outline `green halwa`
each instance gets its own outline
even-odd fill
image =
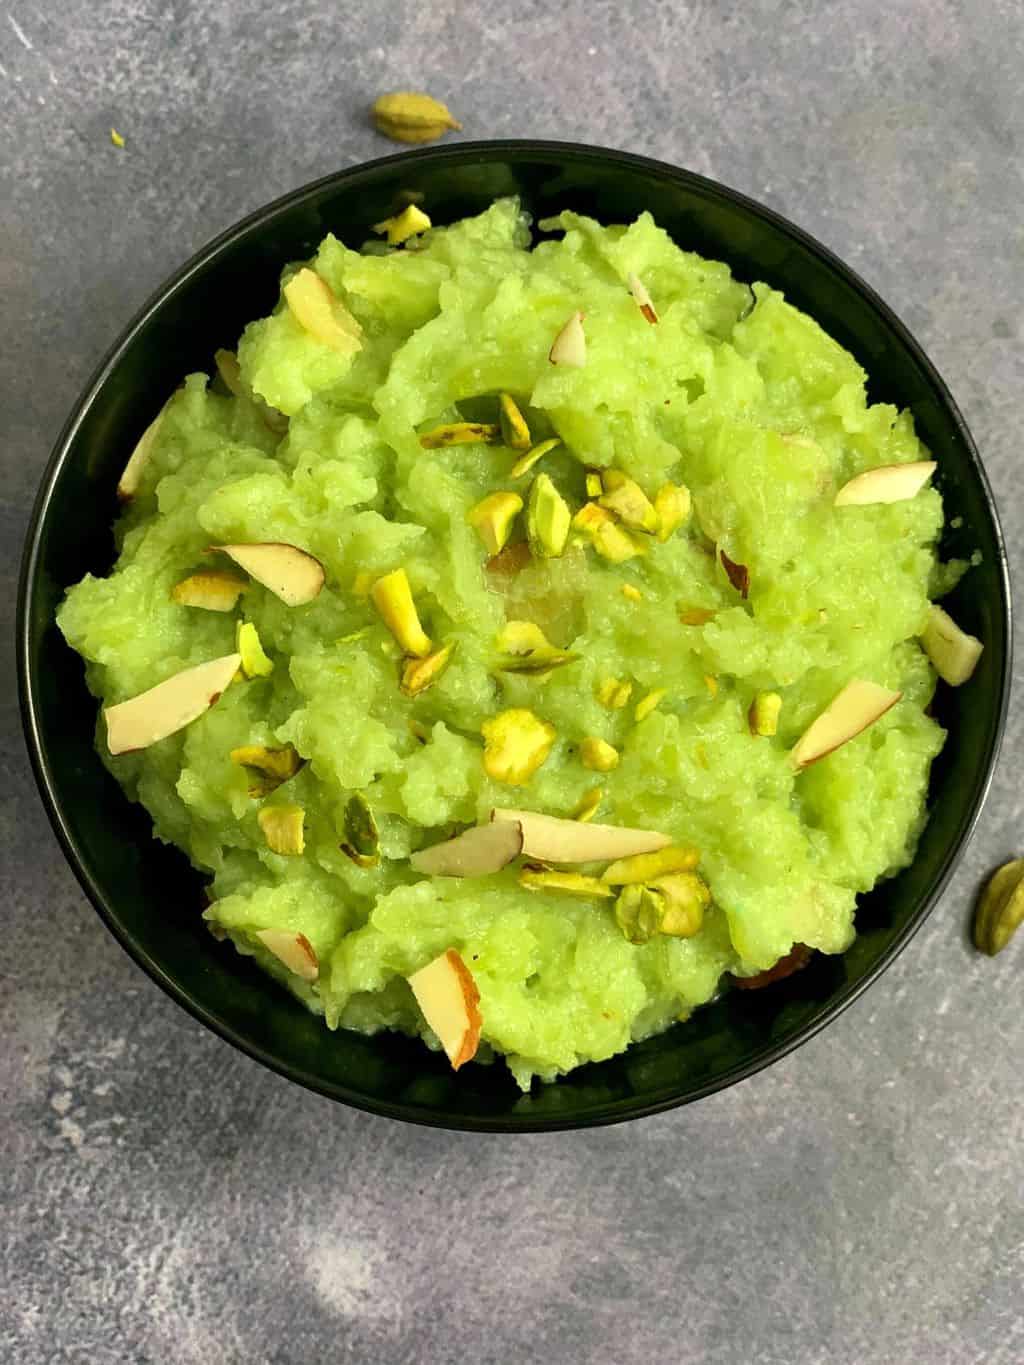
[[[107,579],[88,577],[68,593],[58,624],[87,664],[89,688],[108,705],[126,700],[185,668],[234,651],[238,621],[251,622],[273,670],[238,679],[191,725],[141,751],[110,757],[100,720],[97,746],[118,782],[151,813],[157,837],[177,844],[212,881],[208,921],[335,1028],[405,1030],[434,1044],[406,978],[454,947],[479,986],[484,1056],[501,1052],[523,1088],[663,1030],[717,993],[723,973],[754,976],[800,945],[837,954],[852,942],[856,895],[910,862],[923,823],[929,769],[945,734],[927,712],[936,677],[918,643],[933,595],[959,572],[935,557],[943,504],[932,486],[894,504],[834,507],[836,489],[863,470],[927,459],[907,413],[865,400],[865,372],[847,352],[771,287],[734,282],[727,267],[678,248],[646,213],[626,228],[563,213],[534,249],[517,202],[503,199],[479,216],[427,233],[402,250],[353,252],[329,234],[309,264],[363,334],[357,354],[320,341],[285,302],[242,334],[233,394],[192,374],[164,409],[137,492],[117,525],[118,561]],[[700,852],[700,874],[712,897],[685,937],[622,930],[613,897],[564,894],[543,876],[522,887],[517,866],[473,880],[417,876],[408,854],[488,817],[497,805],[657,830]],[[300,546],[323,564],[327,584],[308,605],[291,606],[251,581],[233,611],[173,601],[174,586],[213,564],[208,546],[272,541]],[[853,677],[902,692],[902,699],[872,726],[812,767],[796,771],[791,746]],[[552,738],[546,758],[518,787],[487,775],[483,738],[509,712],[531,713]],[[404,568],[427,649],[406,657],[370,595],[378,579]],[[559,666],[511,667],[506,622],[533,622]],[[315,982],[267,950],[261,931],[301,934],[320,966]],[[583,316],[585,360],[551,363],[551,343],[577,309]],[[451,423],[485,423],[486,439],[426,449],[419,436]],[[506,444],[511,408],[513,401],[541,463],[512,479],[526,439]],[[263,830],[295,825],[298,853],[272,852]],[[634,928],[644,896],[634,889],[618,908]],[[504,490],[498,521],[472,509]],[[574,518],[567,540],[552,489]]]

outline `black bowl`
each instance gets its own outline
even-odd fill
[[[105,923],[134,959],[177,1001],[223,1037],[283,1075],[338,1100],[383,1115],[447,1127],[511,1132],[584,1126],[642,1116],[699,1098],[760,1070],[817,1032],[857,996],[901,950],[935,904],[974,826],[987,789],[1004,722],[1010,667],[1010,607],[1006,560],[992,497],[972,439],[945,385],[907,330],[866,284],[821,245],[768,209],[702,177],[637,156],[567,144],[513,141],[455,145],[400,155],[338,173],[288,195],[217,238],[157,292],[103,361],[64,429],[43,480],[28,536],[20,591],[19,668],[26,737],[43,799],[66,856]],[[907,407],[939,464],[938,485],[961,523],[943,534],[943,555],[982,556],[952,598],[952,612],[987,645],[971,685],[937,692],[936,713],[951,734],[930,780],[931,815],[913,865],[862,900],[855,944],[841,957],[818,957],[803,971],[762,992],[728,993],[683,1026],[522,1096],[502,1066],[467,1066],[456,1077],[443,1059],[401,1036],[332,1033],[227,946],[214,944],[201,920],[202,884],[182,854],[153,840],[148,815],[126,799],[92,748],[97,705],[86,690],[81,662],[65,645],[53,622],[63,592],[88,571],[103,575],[112,564],[116,479],[137,436],[185,372],[209,368],[215,347],[234,345],[243,325],[275,303],[282,264],[309,255],[328,230],[357,247],[407,190],[422,191],[435,222],[478,213],[497,196],[518,194],[535,218],[569,207],[607,221],[629,220],[646,208],[680,244],[730,264],[739,279],[771,282],[851,350],[872,376],[872,398]]]

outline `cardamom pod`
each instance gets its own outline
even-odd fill
[[[374,102],[371,112],[375,126],[382,134],[394,140],[409,143],[426,143],[436,140],[449,130],[461,130],[462,126],[453,116],[447,106],[428,95],[418,92],[403,91],[384,94]]]

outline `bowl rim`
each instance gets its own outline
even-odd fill
[[[610,1125],[657,1114],[695,1102],[762,1071],[810,1040],[857,1000],[905,948],[936,906],[975,830],[991,786],[1005,730],[1012,674],[1013,612],[1005,542],[991,486],[972,436],[947,384],[903,321],[863,278],[825,245],[775,210],[717,180],[651,157],[590,144],[544,139],[469,140],[379,157],[321,176],[265,204],[214,236],[152,292],[95,367],[58,435],[41,478],[27,525],[17,594],[16,651],[20,712],[31,768],[49,821],[70,867],[103,923],[127,954],[175,1002],[216,1035],[273,1072],[310,1090],[363,1112],[424,1126],[459,1131],[514,1133],[546,1132]],[[998,711],[974,797],[928,891],[905,926],[859,980],[846,986],[812,1021],[759,1054],[678,1095],[630,1105],[624,1112],[596,1113],[577,1119],[555,1116],[449,1118],[410,1103],[374,1100],[281,1060],[199,1004],[120,925],[111,905],[82,863],[65,819],[49,758],[41,739],[40,713],[30,650],[32,598],[38,575],[42,531],[55,487],[83,421],[140,330],[193,275],[209,266],[239,238],[331,186],[354,181],[388,166],[416,165],[533,156],[614,163],[724,198],[806,247],[863,296],[910,355],[934,389],[967,451],[993,526],[1007,645],[999,685]]]

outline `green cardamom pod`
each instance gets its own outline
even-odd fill
[[[444,104],[428,95],[417,92],[402,91],[381,95],[372,106],[372,117],[377,130],[393,140],[409,143],[424,143],[434,141],[450,130],[460,130],[462,126]]]

